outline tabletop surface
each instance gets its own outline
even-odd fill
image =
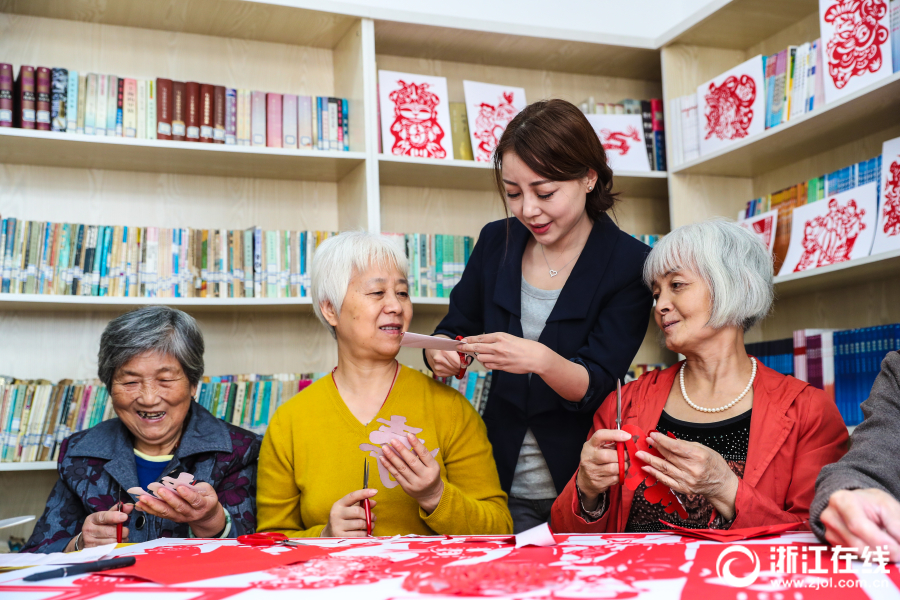
[[[494,597],[518,599],[648,598],[796,600],[812,598],[885,598],[900,599],[900,570],[879,560],[852,561],[821,546],[811,533],[794,533],[726,544],[664,534],[557,535],[555,546],[517,548],[504,537],[403,537],[348,540],[326,539],[300,539],[301,547],[250,548],[231,540],[160,540],[117,549],[108,556],[135,555],[140,565],[158,565],[157,576],[178,574],[196,580],[163,585],[131,576],[92,574],[32,583],[23,582],[19,571],[0,573],[0,597],[4,600],[259,600],[287,598],[397,600]],[[277,558],[277,565],[238,574],[221,574],[234,566],[215,561],[214,556],[231,559],[244,565]]]

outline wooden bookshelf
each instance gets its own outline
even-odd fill
[[[774,279],[777,298],[782,299],[792,296],[850,286],[857,283],[889,277],[896,277],[900,272],[900,249],[805,271],[778,276]]]
[[[56,461],[42,461],[38,462],[0,462],[0,472],[29,471],[46,471],[55,470],[57,466]]]

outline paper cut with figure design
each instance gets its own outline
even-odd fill
[[[463,85],[466,104],[467,120],[475,162],[490,162],[495,148],[507,125],[527,104],[524,88],[491,84],[464,80]]]
[[[737,222],[738,225],[750,231],[760,239],[766,247],[770,255],[773,255],[778,216],[778,210],[774,209],[765,213],[744,219]]]
[[[792,215],[792,229],[789,250],[778,275],[786,275],[868,256],[874,240],[877,210],[877,183],[873,182],[794,209]]]
[[[446,78],[386,71],[379,71],[379,86],[383,153],[387,155],[439,159],[453,159],[453,153]]]
[[[130,495],[138,497],[142,495],[149,495],[160,499],[156,492],[163,487],[173,491],[180,485],[190,486],[194,485],[194,475],[182,472],[176,479],[168,476],[163,477],[159,482],[154,482],[147,485],[149,492],[140,487],[133,487],[126,490]]]
[[[408,449],[413,449],[407,437],[407,432],[415,435],[420,433],[423,429],[410,426],[406,424],[406,417],[393,415],[389,420],[380,418],[376,421],[383,424],[379,428],[369,434],[369,440],[372,444],[362,444],[358,447],[364,451],[368,451],[369,455],[378,459],[384,456],[382,446],[396,439]],[[382,484],[390,490],[400,484],[391,478],[390,472],[382,464],[380,460],[376,460],[380,479]],[[436,457],[440,449],[430,451],[431,456]],[[426,444],[423,439],[417,438],[421,444]]]
[[[630,467],[626,473],[625,487],[635,492],[642,482],[646,485],[643,495],[649,503],[662,505],[666,513],[677,513],[681,519],[685,520],[689,517],[677,496],[670,488],[642,469],[648,464],[636,457],[638,451],[644,451],[658,458],[663,458],[662,454],[654,448],[650,447],[647,441],[648,434],[634,424],[625,424],[621,428],[632,436],[626,443],[630,461]],[[676,439],[674,435],[669,433],[669,438]]]
[[[588,114],[586,117],[597,134],[606,153],[608,163],[613,170],[640,171],[650,172],[651,168],[647,153],[643,129],[642,119],[640,115],[626,115]]]
[[[700,152],[701,156],[729,146],[747,137],[764,132],[765,128],[765,92],[762,56],[759,55],[697,87],[698,117],[700,124]]]
[[[883,142],[882,153],[881,190],[878,220],[871,255],[885,252],[900,249],[900,137]]]

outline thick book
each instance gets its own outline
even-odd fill
[[[350,151],[349,119],[349,103],[347,98],[341,99],[342,111],[343,145],[342,151]]]
[[[283,134],[282,127],[282,94],[268,93],[266,96],[266,145],[269,147],[282,147],[282,138]]]
[[[173,100],[172,123],[172,140],[181,141],[185,140],[186,134],[185,107],[186,107],[185,90],[185,82],[173,81],[172,86],[173,91],[172,96]]]
[[[14,95],[15,87],[13,77],[13,68],[11,64],[5,63],[0,63],[0,127],[13,127]]]
[[[67,119],[66,130],[71,133],[77,132],[77,122],[79,95],[79,75],[77,71],[69,70],[67,76],[66,118]]]
[[[156,127],[157,139],[168,140],[172,140],[173,90],[173,83],[171,79],[157,78],[156,83],[156,107],[157,123]]]
[[[84,134],[85,115],[86,109],[87,85],[87,76],[83,74],[78,76],[78,93],[76,119],[76,127],[75,131],[80,134]]]
[[[251,94],[251,145],[256,146],[266,146],[267,123],[266,122],[266,93],[253,91]]]
[[[297,119],[298,115],[297,110],[298,96],[293,94],[285,94],[282,99],[282,147],[286,148],[297,149]]]
[[[138,82],[134,79],[127,78],[124,80],[123,99],[123,137],[136,138],[138,134]]]
[[[309,96],[298,96],[298,113],[297,119],[298,131],[298,147],[301,149],[312,149],[314,145],[313,140],[313,130],[312,126],[313,110],[312,98]]]
[[[200,88],[199,141],[205,143],[213,143],[214,139],[213,128],[214,130],[215,104],[214,86],[209,84],[201,84]]]
[[[223,86],[215,86],[213,97],[214,102],[213,119],[213,142],[219,144],[224,144],[226,137],[226,88]]]
[[[124,98],[125,78],[117,78],[116,108],[115,136],[124,137]]]
[[[660,171],[666,171],[667,166],[666,160],[665,132],[663,103],[661,99],[651,99],[652,126],[654,138],[655,160],[650,164],[655,165],[655,170]]]
[[[152,79],[146,82],[146,121],[145,130],[147,139],[157,139],[157,94],[156,81]]]
[[[35,71],[34,67],[23,65],[19,69],[19,74],[15,82],[14,99],[15,103],[14,114],[14,122],[16,127],[27,129],[35,129]]]
[[[97,76],[97,96],[95,108],[94,127],[94,135],[103,136],[107,135],[107,124],[108,96],[109,92],[108,87],[108,76],[101,74]]]
[[[250,127],[249,123],[250,105],[250,96],[248,90],[238,89],[236,93],[236,144],[244,146],[250,145]]]
[[[65,132],[67,128],[67,114],[68,70],[59,68],[53,68],[51,72],[51,102],[50,106],[51,130],[59,132]]]
[[[45,67],[38,67],[35,72],[35,117],[36,129],[48,131],[51,130],[51,72],[49,68]]]
[[[641,114],[644,133],[644,138],[647,149],[648,159],[651,166],[655,165],[655,158],[654,139],[652,123],[652,113],[651,102],[648,100],[641,100]]]
[[[451,102],[449,105],[451,128],[451,136],[453,147],[454,158],[462,160],[474,160],[467,118],[466,102]]]
[[[147,80],[137,80],[136,88],[137,92],[136,132],[137,139],[146,139],[147,135]]]
[[[339,140],[338,130],[339,126],[338,111],[338,99],[336,98],[330,97],[325,99],[327,103],[328,123],[328,140],[325,148],[329,150],[338,150]]]
[[[238,107],[237,96],[237,90],[233,88],[228,88],[225,95],[226,99],[225,106],[225,144],[230,145],[236,145],[237,141],[237,111]]]
[[[201,99],[200,94],[200,84],[196,82],[185,82],[185,107],[186,141],[200,142]]]
[[[119,78],[114,75],[108,75],[107,90],[107,121],[106,130],[108,136],[121,136],[116,127],[118,118],[118,102]]]
[[[784,119],[787,77],[788,48],[774,55],[769,56],[766,63],[767,74],[766,95],[767,112],[766,117],[766,127],[770,128],[781,124]]]

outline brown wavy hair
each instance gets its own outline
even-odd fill
[[[598,180],[586,198],[586,212],[594,222],[614,206],[617,200],[617,194],[612,192],[613,173],[607,162],[606,153],[595,131],[582,112],[570,102],[559,99],[537,101],[527,106],[510,121],[496,146],[493,156],[493,169],[497,188],[508,212],[505,187],[502,176],[502,157],[507,152],[513,152],[536,174],[551,181],[568,181],[580,179],[587,176],[591,168],[598,174]]]

